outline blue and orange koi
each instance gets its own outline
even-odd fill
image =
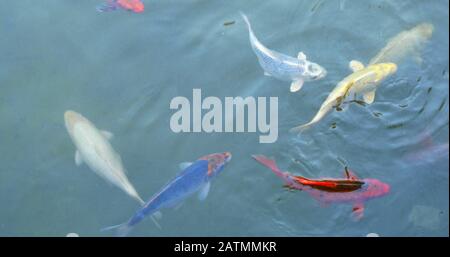
[[[199,199],[202,200],[206,198],[208,194],[210,186],[210,180],[222,171],[226,163],[230,162],[232,154],[228,152],[217,153],[204,156],[192,163],[187,163],[183,164],[183,170],[172,180],[157,193],[125,223],[119,225],[108,227],[102,230],[117,229],[119,236],[124,236],[137,224],[142,221],[145,217],[150,215],[159,216],[159,210],[177,206],[182,203],[182,201],[194,193],[199,191]]]

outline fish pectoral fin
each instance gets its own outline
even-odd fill
[[[161,219],[162,217],[162,213],[159,211],[155,211],[157,212],[153,213],[150,217],[154,224],[161,230],[162,228],[158,221],[157,220],[157,219]]]
[[[264,71],[264,75],[266,76],[270,76],[268,77],[273,76],[271,74],[266,71]]]
[[[80,166],[83,162],[80,152],[77,150],[76,149],[75,156],[75,164],[78,166]]]
[[[317,196],[312,198],[315,198],[321,208],[326,208],[330,206],[330,202],[323,199],[319,196]]]
[[[362,203],[355,203],[352,208],[352,212],[353,218],[357,221],[358,221],[363,217],[364,213],[364,204]]]
[[[208,195],[210,187],[210,183],[208,181],[200,190],[198,197],[199,200],[202,201],[206,199]]]
[[[101,134],[108,140],[112,139],[114,136],[115,135],[111,132],[105,130],[101,130]]]
[[[346,102],[342,102],[333,106],[334,109],[339,112],[344,111],[346,110],[348,105],[347,106]]]
[[[298,80],[296,80],[292,82],[290,88],[290,92],[295,92],[299,91],[302,87],[304,83],[304,80],[300,79]]]
[[[183,162],[179,164],[179,169],[182,170],[183,170],[192,165],[192,162]]]
[[[365,66],[359,61],[353,60],[349,62],[349,68],[354,72],[364,69]]]
[[[156,211],[156,212],[152,214],[155,218],[160,219],[162,218],[162,212],[160,211]]]
[[[372,104],[374,102],[375,96],[375,90],[374,90],[367,92],[363,94],[363,98],[365,103],[370,104]]]
[[[301,52],[298,53],[297,59],[302,60],[306,60],[307,58],[305,54],[301,51]]]
[[[288,184],[284,184],[286,185],[283,185],[283,189],[284,188],[289,191],[292,192],[296,190],[302,191],[302,190],[301,188],[297,188],[292,185]]]

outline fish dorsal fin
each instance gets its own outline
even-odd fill
[[[349,62],[349,68],[354,72],[364,69],[365,66],[359,61],[353,60]]]
[[[200,190],[198,197],[199,200],[201,201],[205,200],[208,195],[210,187],[210,183],[208,181]]]
[[[306,177],[298,176],[292,176],[292,178],[293,178],[295,182],[302,184],[303,184],[309,179],[304,178]]]
[[[183,162],[179,164],[179,169],[182,170],[183,170],[192,165],[192,162]]]
[[[365,103],[370,104],[372,104],[374,102],[375,96],[375,90],[374,90],[367,92],[363,94],[363,98]]]
[[[299,91],[302,87],[304,83],[304,80],[302,79],[298,79],[300,80],[296,80],[292,82],[290,88],[290,92],[295,92]]]
[[[77,166],[80,166],[83,162],[82,158],[79,151],[77,150],[76,149],[75,156],[75,162]]]
[[[101,134],[108,140],[111,140],[113,138],[114,134],[111,132],[105,130],[101,130]]]
[[[359,178],[353,173],[355,172],[353,172],[346,167],[345,168],[345,172],[344,170],[346,178],[350,180],[359,180]]]
[[[301,51],[301,52],[298,53],[297,59],[302,60],[306,60],[306,58],[307,58],[305,54]]]

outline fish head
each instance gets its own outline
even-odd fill
[[[303,75],[306,81],[318,80],[324,78],[327,74],[327,72],[325,68],[316,63],[307,61],[304,67],[304,70]]]
[[[364,180],[365,184],[365,189],[364,194],[366,198],[372,198],[384,196],[390,192],[390,186],[387,184],[376,179],[366,179]]]
[[[225,165],[226,164],[230,161],[232,156],[230,152],[225,152],[221,153],[216,153],[204,156],[199,159],[203,160],[207,160],[208,162],[208,176],[212,176],[216,175],[222,171]]]
[[[64,113],[64,115],[65,125],[68,131],[72,133],[73,129],[77,123],[82,122],[86,122],[86,119],[80,114],[74,111],[70,110],[69,110]]]
[[[434,26],[430,23],[422,23],[415,27],[415,29],[419,35],[426,39],[430,38],[431,37],[434,30]]]

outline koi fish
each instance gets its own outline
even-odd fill
[[[253,155],[252,157],[257,161],[270,169],[286,183],[285,187],[292,189],[305,191],[318,201],[324,204],[337,203],[349,203],[353,204],[353,215],[358,220],[363,217],[364,207],[364,202],[368,200],[386,195],[390,190],[390,186],[376,179],[360,179],[351,171],[346,168],[345,171],[345,178],[341,179],[327,178],[316,180],[290,174],[289,172],[283,172],[277,167],[276,162],[262,155]]]
[[[398,34],[389,40],[385,47],[381,49],[379,53],[374,57],[370,60],[369,65],[379,63],[383,63],[390,62],[399,63],[406,57],[411,56],[417,63],[421,64],[422,60],[420,52],[421,50],[432,35],[434,27],[431,23],[422,23],[409,30],[403,31]]]
[[[137,13],[140,13],[144,11],[144,3],[139,0],[107,0],[106,2],[96,8],[98,12],[107,12],[114,11],[119,9],[123,9]]]
[[[121,189],[134,199],[138,201],[141,205],[145,203],[139,195],[133,186],[129,181],[127,177],[119,154],[115,152],[108,140],[112,139],[113,135],[110,131],[99,130],[87,119],[80,114],[69,110],[64,113],[65,125],[69,135],[77,149],[75,153],[75,162],[78,167],[85,162],[87,166],[101,177]]]
[[[289,131],[296,133],[300,132],[312,125],[318,122],[330,111],[335,107],[339,107],[346,97],[350,95],[353,96],[358,93],[363,93],[363,98],[365,103],[369,104],[373,103],[377,86],[385,79],[397,71],[397,65],[394,63],[383,63],[375,64],[365,67],[361,62],[353,60],[349,65],[353,73],[348,76],[338,83],[336,87],[331,92],[325,101],[324,101],[319,110],[310,122],[293,128]]]
[[[199,191],[199,200],[203,200],[207,197],[210,187],[210,180],[222,171],[226,163],[230,162],[232,155],[228,152],[217,153],[204,156],[192,163],[184,163],[180,165],[182,171],[172,180],[157,193],[125,223],[105,228],[101,230],[117,229],[118,235],[121,236],[126,236],[133,227],[144,219],[148,215],[160,216],[160,210],[164,208],[176,207],[180,204],[188,197],[194,193]]]
[[[292,81],[290,88],[290,92],[296,92],[301,89],[305,81],[310,81],[322,79],[327,73],[325,69],[318,64],[308,61],[306,56],[303,52],[299,52],[297,58],[292,57],[266,48],[256,37],[253,32],[251,25],[246,15],[241,12],[241,15],[247,26],[249,33],[250,42],[253,50],[257,57],[260,64],[264,71],[264,75],[271,76],[284,81]]]

